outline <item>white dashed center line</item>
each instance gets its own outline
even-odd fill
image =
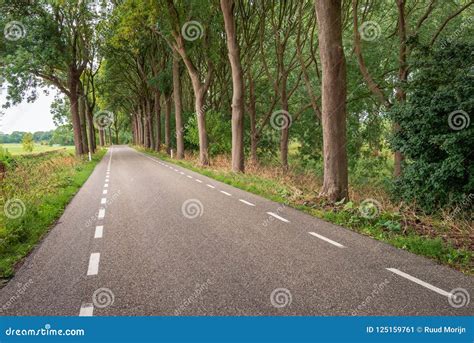
[[[101,204],[106,204],[106,200],[107,202],[106,198],[102,198],[101,200]]]
[[[453,296],[452,294],[432,285],[399,270],[395,268],[385,268],[388,270],[409,280],[418,284],[435,292],[449,298]]]
[[[288,223],[290,221],[272,212],[268,212],[266,213],[284,222]]]
[[[187,176],[188,178],[192,178],[192,176],[188,175]]]
[[[212,185],[208,184],[207,184],[208,187],[214,189],[216,188]]]
[[[255,206],[255,204],[254,204],[242,199],[239,199],[239,201],[250,206]]]
[[[340,248],[343,248],[346,247],[341,244],[326,237],[321,235],[314,232],[308,232],[309,234],[327,242],[336,246]]]
[[[105,208],[100,208],[98,214],[98,219],[103,219],[105,216]]]
[[[97,275],[98,273],[99,264],[100,258],[100,253],[92,253],[90,256],[88,269],[87,274],[88,275]]]
[[[195,179],[196,183],[197,182],[201,183],[204,182],[198,179]]]
[[[231,196],[231,194],[227,192],[221,190],[220,192],[228,196]]]
[[[102,238],[103,234],[103,226],[96,226],[96,228],[94,238]]]
[[[104,188],[108,188],[108,184],[106,182],[104,185]]]
[[[184,172],[180,172],[181,176],[182,175],[186,174]]]
[[[103,190],[103,193],[104,195],[107,194],[108,191],[107,190]]]
[[[94,308],[92,304],[90,303],[84,303],[86,304],[82,304],[82,307],[81,305],[79,316],[93,316],[93,310]]]

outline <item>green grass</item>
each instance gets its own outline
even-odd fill
[[[72,152],[74,151],[74,146],[57,146],[57,147],[46,145],[35,144],[32,152],[27,152],[23,150],[23,148],[22,144],[12,143],[9,143],[5,144],[0,144],[4,149],[7,149],[10,154],[15,155],[23,155],[36,154],[49,151],[62,150],[64,150]]]
[[[19,218],[7,218],[4,210],[0,214],[0,278],[7,278],[13,276],[15,264],[29,253],[64,211],[65,207],[87,179],[97,164],[105,154],[105,150],[101,150],[94,155],[91,163],[85,159],[74,158],[70,153],[61,151],[43,156],[16,156],[15,161],[15,167],[7,173],[1,188],[1,199],[0,204],[3,209],[7,199],[19,199],[25,204],[25,210]]]
[[[304,206],[288,200],[293,191],[287,186],[279,181],[254,175],[235,173],[228,171],[208,169],[199,167],[188,161],[171,159],[168,155],[148,150],[138,149],[148,154],[176,164],[230,185],[261,196],[276,202],[283,203],[319,218],[344,227],[416,254],[428,257],[459,270],[467,274],[474,274],[474,269],[472,263],[474,252],[464,249],[457,249],[440,238],[433,238],[421,236],[413,230],[406,230],[402,232],[400,225],[400,214],[383,212],[377,218],[368,219],[361,216],[357,205],[352,203],[342,204],[336,209],[327,209],[322,206]]]

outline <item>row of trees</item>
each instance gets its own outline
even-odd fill
[[[410,100],[405,85],[416,71],[412,55],[418,45],[433,48],[469,35],[469,29],[458,30],[469,15],[473,1],[339,0],[267,0],[263,1],[227,0],[216,1],[128,0],[107,2],[93,1],[40,1],[27,5],[21,0],[3,0],[8,20],[13,20],[21,14],[28,34],[14,42],[5,42],[7,49],[2,53],[2,70],[7,76],[11,102],[27,96],[26,91],[39,84],[53,84],[68,97],[77,154],[94,149],[96,134],[93,125],[93,113],[97,106],[114,113],[115,132],[131,130],[133,143],[156,150],[176,148],[176,158],[183,158],[185,149],[197,148],[201,165],[208,165],[217,140],[212,132],[230,122],[232,170],[244,173],[246,157],[255,164],[264,154],[277,154],[283,170],[289,167],[289,143],[297,141],[304,160],[323,159],[324,179],[322,194],[332,200],[348,199],[348,168],[364,147],[379,155],[391,131],[397,136],[402,125],[397,116],[389,116],[391,111]],[[401,177],[404,156],[402,143],[393,152],[394,177]]]

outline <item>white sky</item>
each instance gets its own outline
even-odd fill
[[[35,102],[31,103],[24,102],[4,110],[1,106],[5,103],[6,95],[6,90],[3,89],[0,96],[0,112],[4,113],[3,117],[0,117],[0,132],[6,133],[10,133],[14,131],[36,132],[37,131],[47,131],[55,129],[55,128],[50,111],[50,106],[54,99],[55,90],[50,90],[49,95],[45,95],[42,90],[38,90],[38,96]]]

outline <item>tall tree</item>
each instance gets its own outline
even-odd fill
[[[240,50],[237,38],[236,27],[234,15],[234,9],[235,5],[233,0],[221,0],[220,4],[223,14],[227,39],[228,54],[232,72],[232,84],[233,88],[232,105],[232,170],[236,172],[244,172],[243,131],[244,127],[243,123],[244,117],[244,88],[243,73],[240,58]]]
[[[342,40],[341,0],[315,0],[315,4],[318,26],[319,49],[322,68],[322,117],[324,156],[324,179],[321,193],[333,202],[348,198],[348,170],[346,144],[346,66]]]

